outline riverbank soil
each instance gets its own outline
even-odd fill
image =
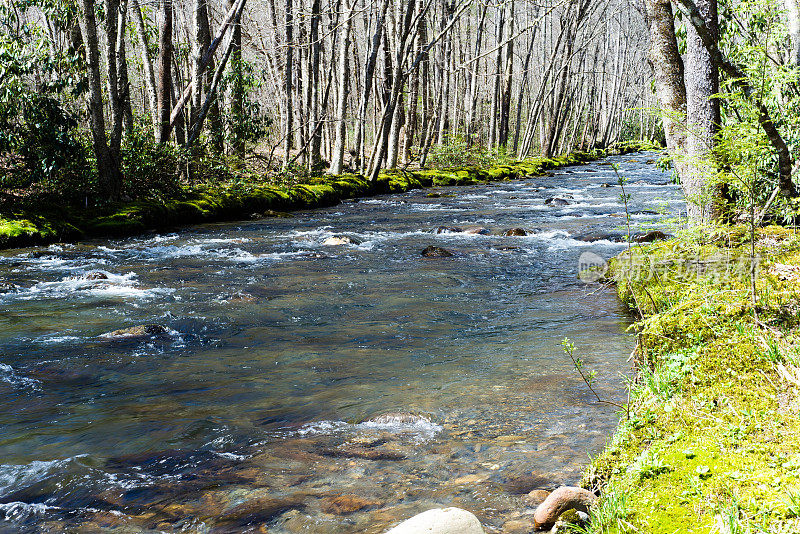
[[[638,247],[616,258],[611,269],[621,297],[640,318],[638,322],[640,373],[630,392],[630,414],[624,416],[608,449],[593,461],[583,480],[584,486],[601,490],[601,503],[594,512],[590,532],[690,533],[694,532],[751,533],[800,533],[800,334],[800,237],[797,230],[773,226],[757,230],[754,242],[755,261],[751,261],[751,236],[747,227],[734,227],[685,235],[669,241]]]
[[[465,185],[538,176],[557,168],[592,161],[616,154],[622,154],[654,148],[650,145],[635,142],[618,144],[605,150],[597,149],[590,152],[577,152],[553,158],[534,158],[481,168],[464,168],[384,171],[374,183],[362,176],[354,174],[312,177],[302,184],[288,185],[271,182],[266,176],[263,182],[225,182],[196,185],[183,184],[180,193],[166,200],[130,201],[98,207],[73,207],[49,202],[26,206],[11,207],[0,210],[0,248],[13,248],[95,237],[122,237],[154,230],[165,230],[189,224],[280,216],[282,212],[331,206],[347,199],[392,193],[400,193],[425,187]]]

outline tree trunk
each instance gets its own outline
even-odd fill
[[[701,37],[694,25],[688,23],[685,79],[687,102],[687,156],[685,174],[681,177],[683,187],[687,200],[687,212],[690,223],[695,225],[711,223],[720,217],[720,187],[714,184],[714,164],[711,160],[715,142],[715,137],[720,125],[720,113],[719,100],[713,96],[719,92],[719,75],[718,66],[712,59],[711,53],[704,45]],[[708,30],[712,33],[714,41],[718,40],[717,0],[700,0],[696,4]]]
[[[377,56],[380,46],[382,34],[384,27],[386,12],[388,5],[387,0],[381,0],[378,7],[374,30],[367,59],[364,70],[364,74],[362,94],[360,101],[358,128],[356,133],[357,137],[355,145],[358,151],[359,167],[362,174],[365,172],[365,126],[367,110],[369,103],[377,60]]]
[[[319,33],[321,3],[320,0],[312,0],[311,13],[309,24],[310,58],[308,69],[308,77],[310,86],[308,98],[309,118],[308,124],[309,146],[308,169],[312,172],[321,158],[321,130],[319,126],[319,78],[322,44]]]
[[[684,80],[684,68],[677,44],[672,6],[670,0],[646,0],[645,4],[650,35],[650,43],[649,60],[654,72],[656,94],[659,102],[663,126],[668,150],[674,155],[675,169],[678,175],[682,175],[683,161],[686,149],[686,88]]]
[[[149,100],[150,112],[152,118],[154,138],[159,138],[160,125],[157,88],[154,69],[149,52],[149,44],[141,10],[138,0],[133,0],[133,11],[140,41],[142,61],[144,68],[144,75],[145,83]]]
[[[96,21],[94,10],[94,2],[87,0],[81,0],[79,5],[81,30],[83,36],[86,55],[88,86],[89,100],[88,104],[94,152],[97,160],[98,179],[101,192],[106,198],[114,200],[118,190],[117,184],[121,182],[120,170],[118,163],[110,154],[105,128],[105,120],[103,112],[103,105],[102,84],[100,72],[100,57]]]
[[[232,66],[232,85],[230,95],[231,100],[230,107],[230,117],[232,122],[231,133],[231,145],[232,153],[242,161],[245,157],[245,140],[241,128],[243,120],[244,98],[242,55],[242,41],[241,14],[234,18],[231,37],[233,44],[231,56]],[[236,3],[236,0],[228,0],[228,9],[232,10]],[[287,13],[287,24],[291,27],[291,9]],[[291,46],[288,46],[287,54],[291,60]],[[286,43],[291,43],[291,29],[288,29],[290,38]],[[292,5],[287,0],[287,5]]]
[[[172,83],[172,29],[173,17],[172,0],[161,0],[160,6],[159,35],[158,75],[157,92],[157,106],[158,128],[156,138],[156,143],[163,144],[168,142],[170,135],[170,117],[172,94],[173,90]]]
[[[504,75],[502,96],[500,102],[500,112],[498,132],[498,146],[504,148],[507,146],[510,126],[509,122],[510,118],[511,98],[513,75],[513,56],[514,40],[511,38],[506,46]],[[508,3],[509,17],[509,35],[513,35],[514,29],[514,1]]]
[[[335,175],[342,173],[344,156],[346,145],[346,117],[349,83],[348,85],[349,69],[349,54],[350,34],[352,25],[353,11],[356,5],[355,0],[351,0],[352,4],[347,10],[338,51],[338,67],[339,89],[337,103],[335,140],[329,173]]]

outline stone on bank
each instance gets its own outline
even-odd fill
[[[412,517],[386,532],[386,534],[485,534],[478,518],[473,514],[465,510],[453,507],[432,509]]]

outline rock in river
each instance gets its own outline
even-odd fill
[[[551,197],[545,200],[545,204],[551,206],[564,206],[569,205],[569,201],[563,198],[557,197]]]
[[[423,257],[434,258],[451,257],[455,254],[447,250],[437,246],[429,246],[420,252]]]
[[[526,236],[528,235],[527,231],[521,228],[513,228],[507,230],[502,234],[505,236]]]
[[[167,329],[164,326],[156,324],[149,324],[145,325],[140,325],[108,332],[98,336],[105,339],[130,339],[151,337],[163,335],[167,333]]]
[[[96,271],[94,272],[88,273],[85,277],[85,279],[90,280],[108,280],[108,276],[104,273],[100,271]]]
[[[582,512],[588,512],[589,508],[593,505],[597,498],[593,493],[583,488],[567,486],[561,486],[550,494],[537,508],[534,517],[537,528],[542,529],[548,529],[553,526],[561,515],[568,510],[574,510]]]
[[[360,241],[345,235],[335,235],[325,239],[322,243],[322,245],[327,246],[338,246],[342,245],[353,244],[357,245],[360,244]]]
[[[475,515],[465,510],[453,507],[432,509],[417,515],[403,522],[385,533],[387,534],[485,534],[480,522]]]
[[[437,234],[450,233],[461,233],[465,230],[459,227],[455,227],[439,226],[436,231]]]

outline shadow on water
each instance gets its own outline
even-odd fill
[[[587,366],[598,371],[598,387],[610,400],[624,400],[624,379],[633,342],[624,332],[630,321],[611,290],[577,280],[578,255],[589,250],[606,258],[620,252],[624,210],[609,166],[594,164],[561,170],[552,177],[440,190],[437,198],[425,191],[347,202],[334,208],[297,213],[293,218],[191,227],[172,234],[7,251],[0,256],[0,278],[20,286],[0,294],[0,453],[0,532],[83,529],[87,531],[290,532],[335,533],[375,532],[432,506],[455,505],[474,511],[490,529],[498,527],[515,511],[524,509],[526,492],[578,481],[588,455],[601,450],[617,421],[613,408],[596,403],[561,351],[560,339],[571,337]],[[649,161],[652,153],[616,158],[629,181],[634,222],[639,230],[665,226],[665,219],[683,209],[680,192]],[[160,326],[116,338],[103,333],[152,323]],[[422,258],[419,252],[429,246],[445,247],[453,257]],[[503,236],[511,228],[523,228],[527,235]]]

